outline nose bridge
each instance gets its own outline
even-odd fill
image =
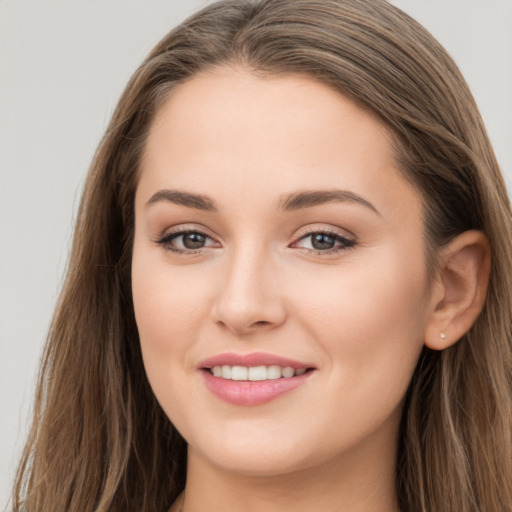
[[[277,271],[277,262],[270,251],[261,246],[255,247],[253,243],[247,242],[234,247],[224,263],[225,267],[221,277],[213,312],[215,320],[234,332],[240,334],[258,329],[276,327],[284,321],[286,315],[283,298],[276,281]]]

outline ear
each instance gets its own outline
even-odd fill
[[[441,249],[438,272],[432,293],[432,308],[425,334],[425,346],[435,350],[442,350],[456,343],[471,327],[484,306],[489,278],[490,268],[490,248],[487,238],[482,232],[471,230],[457,236]]]

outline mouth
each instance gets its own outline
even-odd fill
[[[198,368],[203,376],[206,386],[212,394],[224,401],[234,405],[240,405],[251,406],[263,404],[300,387],[309,380],[316,371],[316,367],[310,364],[296,361],[276,355],[259,353],[245,354],[226,353],[218,355],[201,362]]]
[[[212,367],[202,368],[203,370],[207,371],[212,375],[219,378],[236,381],[261,381],[274,380],[297,377],[314,370],[314,368],[308,368],[304,367],[298,368],[294,368],[290,366],[268,365],[252,366],[230,365],[216,365]]]

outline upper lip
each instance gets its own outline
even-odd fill
[[[223,353],[207,358],[199,363],[198,368],[211,368],[215,366],[229,365],[230,366],[244,366],[249,367],[275,365],[283,367],[290,367],[295,369],[306,368],[314,368],[313,365],[273,354],[257,352],[245,354],[230,353]]]

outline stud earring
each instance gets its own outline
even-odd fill
[[[443,332],[440,333],[440,337],[443,341],[446,337],[446,334]]]

